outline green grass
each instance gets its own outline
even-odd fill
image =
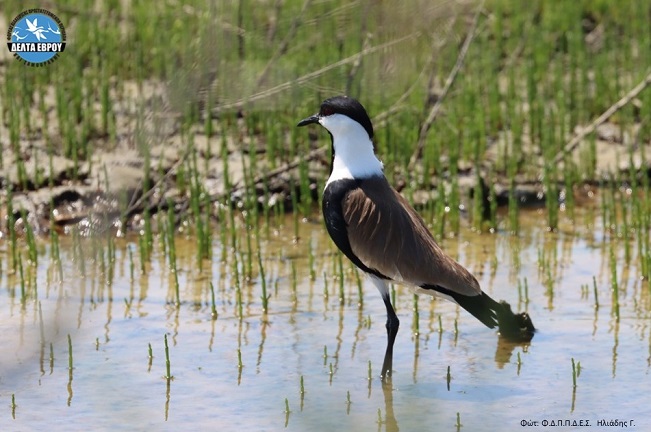
[[[159,114],[174,119],[189,155],[171,178],[190,204],[187,214],[198,236],[197,257],[210,258],[212,201],[227,198],[213,195],[204,186],[212,158],[219,158],[226,169],[233,151],[241,151],[244,168],[244,206],[257,215],[259,190],[254,179],[268,192],[270,179],[264,174],[299,158],[290,178],[290,201],[297,216],[311,216],[313,169],[303,156],[328,139],[321,131],[319,143],[309,142],[308,134],[294,129],[297,120],[317,110],[322,98],[344,92],[360,98],[376,121],[378,151],[392,180],[404,179],[408,190],[431,189],[434,178],[452,184],[451,192],[439,194],[453,210],[468,199],[455,182],[458,175],[468,167],[487,181],[496,179],[513,193],[515,177],[541,182],[546,198],[548,227],[556,229],[559,222],[559,192],[571,190],[580,182],[597,180],[594,134],[589,134],[577,160],[566,156],[561,164],[554,162],[577,128],[586,126],[649,74],[651,38],[643,0],[618,5],[604,0],[557,3],[541,0],[530,3],[494,0],[483,3],[483,10],[477,15],[479,4],[453,5],[442,2],[381,5],[359,2],[346,8],[340,1],[313,4],[303,10],[304,1],[290,0],[275,7],[243,8],[242,2],[185,2],[184,7],[169,5],[152,8],[142,1],[115,3],[86,11],[86,2],[71,0],[55,12],[68,27],[69,49],[47,68],[27,68],[13,60],[0,67],[0,98],[2,119],[9,129],[9,142],[2,142],[0,169],[10,173],[15,190],[62,183],[63,178],[52,178],[52,157],[63,157],[73,162],[67,176],[74,181],[101,176],[102,164],[93,164],[96,151],[120,151],[126,143],[118,137],[130,130],[123,104],[132,104],[140,114],[133,117],[137,148],[144,162],[144,189],[152,187],[153,163],[149,142],[164,145],[165,135],[156,130],[143,134]],[[640,93],[638,108],[629,103],[609,121],[628,134],[649,109],[650,91]],[[423,156],[415,167],[408,167],[422,125],[438,96],[445,99],[424,140]],[[441,232],[458,232],[457,211],[436,213],[434,222]],[[460,54],[458,40],[470,37],[467,51],[446,95],[439,92]],[[489,224],[482,223],[479,208],[470,214],[477,229],[496,229],[495,209],[491,206]],[[7,1],[4,9],[6,20],[25,9],[21,1]],[[643,123],[636,142],[649,143],[651,127]],[[516,207],[510,206],[509,231],[518,232]],[[229,191],[234,181],[225,169],[220,179]],[[29,164],[48,164],[50,169],[31,169]],[[207,147],[197,148],[199,137],[207,137]],[[145,227],[147,244],[151,245],[150,227]],[[627,157],[634,153],[633,146],[626,144]],[[102,25],[106,22],[121,22],[120,26]],[[46,158],[33,149],[44,148]],[[154,101],[163,94],[163,103]]]
[[[216,307],[215,298],[214,287],[212,281],[209,284],[210,288],[211,308],[211,318],[215,321],[218,317],[218,313]]]
[[[166,372],[164,377],[167,381],[168,383],[173,379],[173,375],[171,373],[171,365],[169,352],[169,348],[167,334],[164,334],[164,342],[165,358]]]
[[[413,294],[413,310],[412,308],[413,314],[412,333],[416,339],[417,338],[418,338],[420,332],[419,327],[419,316],[418,301],[419,297],[417,294]]]
[[[571,358],[572,370],[572,376],[573,388],[576,389],[577,385],[577,378],[580,376],[581,368],[580,362],[575,362],[575,358]]]
[[[74,369],[73,362],[73,357],[72,340],[70,334],[67,335],[68,347],[68,368],[70,372]]]
[[[261,300],[263,313],[268,313],[268,305],[269,299],[271,295],[267,293],[267,285],[261,252],[258,249],[257,259],[259,267],[260,278],[262,293]],[[294,280],[295,282],[295,271],[294,274]]]
[[[151,371],[152,364],[154,356],[153,355],[153,349],[150,342],[149,344],[148,342],[148,356],[147,354],[148,362],[148,372]]]

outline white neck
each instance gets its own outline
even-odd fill
[[[334,157],[332,171],[325,186],[340,179],[355,179],[366,178],[383,174],[383,164],[375,155],[373,144],[366,131],[359,123],[344,115],[334,114],[323,118],[318,121],[332,134]]]

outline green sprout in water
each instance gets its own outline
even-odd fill
[[[73,369],[73,354],[72,343],[70,334],[67,335],[67,336],[69,352],[68,360],[69,360],[68,364],[68,368],[71,372]]]
[[[21,303],[24,305],[26,301],[26,294],[27,296],[26,290],[23,265],[22,256],[18,254],[18,265],[20,278],[21,296]]]
[[[303,375],[301,375],[300,380],[300,410],[303,411],[304,405],[305,394],[304,379]]]
[[[50,372],[52,373],[54,366],[54,358],[53,345],[51,342],[49,345],[49,360]]]
[[[216,320],[218,316],[216,308],[215,299],[214,287],[212,281],[210,281],[209,287],[210,285],[211,301],[211,319]]]
[[[580,374],[580,368],[581,370],[580,362],[575,362],[574,358],[571,358],[572,368],[572,372],[573,388],[577,388],[577,379]]]
[[[418,337],[419,333],[419,319],[418,300],[419,296],[417,294],[413,294],[413,313],[414,311],[413,320],[413,324],[412,328],[414,336]]]
[[[288,398],[285,398],[285,413],[289,414],[291,412],[289,406]]]
[[[338,271],[339,293],[339,303],[343,305],[345,301],[345,297],[344,290],[345,281],[342,261],[341,254],[337,254],[338,264]]]
[[[263,312],[265,315],[268,311],[268,302],[270,297],[271,296],[267,294],[267,290],[266,281],[264,267],[262,261],[261,252],[258,250],[257,256],[258,260],[260,275],[262,291],[262,296],[261,296]]]
[[[238,360],[238,364],[237,368],[241,370],[244,366],[242,360],[242,356],[241,349],[238,348],[237,353]]]
[[[164,337],[164,343],[166,363],[166,374],[164,378],[169,382],[174,378],[171,374],[171,366],[169,354],[169,348],[167,334],[165,334]]]
[[[289,405],[288,398],[285,398],[285,411],[284,411],[286,416],[285,419],[285,427],[289,426],[288,425],[289,418],[291,411],[289,407]]]
[[[327,301],[329,297],[328,288],[328,280],[326,272],[324,272],[323,277],[324,277],[324,281],[323,296],[325,301]]]
[[[153,350],[151,344],[152,343],[148,343],[148,373],[151,369],[153,360],[154,357],[153,354]]]
[[[619,322],[620,316],[619,291],[619,284],[617,278],[617,261],[614,250],[614,247],[610,247],[610,259],[611,285],[612,292],[613,312],[615,316],[617,321]]]

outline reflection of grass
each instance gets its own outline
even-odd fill
[[[80,329],[69,333],[75,337],[75,346],[84,347],[103,339],[104,329],[111,337],[110,342],[104,339],[99,351],[103,354],[95,353],[96,344],[92,350],[76,349],[74,360],[75,395],[82,396],[89,374],[79,374],[80,366],[92,364],[88,356],[100,360],[105,354],[110,360],[123,358],[115,352],[124,348],[124,330],[128,333],[133,326],[151,326],[150,332],[140,336],[136,353],[146,346],[148,350],[147,367],[137,361],[133,377],[149,376],[146,371],[155,366],[152,356],[152,344],[148,344],[151,334],[157,333],[153,340],[158,340],[160,328],[170,330],[168,338],[176,335],[185,348],[191,333],[200,336],[199,342],[204,343],[210,331],[215,328],[213,353],[208,360],[200,360],[197,364],[206,371],[209,366],[219,370],[223,356],[226,368],[238,366],[238,373],[246,381],[247,377],[262,383],[279,356],[303,356],[315,358],[314,368],[295,369],[295,376],[299,376],[301,392],[305,392],[304,374],[311,386],[311,391],[321,392],[332,378],[338,405],[346,396],[347,384],[342,383],[342,370],[347,369],[344,377],[367,376],[370,384],[375,378],[369,358],[375,361],[381,353],[374,342],[384,342],[384,317],[376,313],[382,306],[372,288],[365,283],[367,302],[358,310],[356,292],[357,276],[346,268],[340,277],[344,278],[345,307],[340,307],[338,303],[339,286],[337,282],[329,284],[330,300],[322,302],[319,298],[326,280],[333,281],[332,271],[339,267],[338,255],[333,254],[334,248],[319,225],[301,224],[300,241],[295,244],[288,240],[293,236],[292,217],[287,216],[283,227],[279,227],[280,233],[261,239],[259,244],[254,244],[254,279],[249,283],[243,280],[236,288],[232,266],[239,267],[247,260],[243,255],[249,252],[244,248],[231,248],[224,262],[216,261],[210,269],[205,268],[200,272],[196,252],[196,241],[194,236],[177,235],[175,244],[177,265],[184,288],[181,292],[181,304],[178,308],[164,301],[169,299],[168,291],[174,283],[169,274],[169,263],[158,241],[154,242],[152,261],[155,265],[147,275],[138,274],[138,261],[140,254],[135,249],[131,257],[129,251],[134,247],[142,247],[134,238],[116,240],[109,236],[105,239],[79,239],[86,244],[83,249],[89,255],[86,266],[86,282],[77,281],[81,272],[80,266],[71,259],[79,248],[71,238],[61,237],[65,277],[63,283],[59,284],[55,260],[50,261],[52,280],[47,280],[46,272],[41,272],[39,278],[39,299],[44,302],[43,311],[47,319],[59,298],[70,298],[73,307],[78,304],[84,315],[72,316],[75,323],[80,322]],[[529,231],[532,223],[539,228],[544,221],[541,215],[534,216],[532,212],[523,212],[525,216],[533,217],[536,221],[523,219],[523,232],[521,237],[513,237],[504,234],[493,236],[477,235],[464,228],[461,238],[469,243],[456,253],[469,268],[486,267],[495,250],[490,244],[498,243],[497,256],[498,276],[492,286],[487,282],[491,277],[485,269],[481,284],[488,290],[494,290],[499,298],[512,298],[517,296],[515,282],[521,280],[521,297],[524,302],[528,292],[531,297],[530,311],[535,322],[540,325],[541,331],[559,334],[549,323],[549,319],[545,319],[545,314],[557,315],[567,313],[583,321],[590,320],[593,313],[593,300],[584,298],[578,299],[579,286],[572,283],[593,268],[588,264],[575,264],[588,256],[596,262],[604,261],[604,268],[594,268],[594,273],[587,273],[588,281],[592,274],[596,274],[604,290],[609,288],[609,242],[602,242],[602,234],[598,228],[595,237],[599,240],[594,249],[588,246],[588,251],[578,250],[565,257],[560,250],[558,260],[546,247],[541,250],[543,264],[551,268],[550,272],[544,271],[538,276],[532,266],[536,265],[535,255],[538,248],[539,239],[553,237],[536,230],[534,235]],[[459,351],[470,339],[474,339],[473,332],[490,341],[495,336],[487,329],[483,329],[471,316],[461,311],[457,314],[450,304],[419,297],[418,315],[422,321],[418,321],[416,312],[409,309],[417,307],[416,298],[407,290],[397,286],[396,293],[397,308],[406,320],[413,319],[420,323],[418,340],[421,345],[414,345],[414,357],[422,359],[418,370],[414,369],[414,376],[418,375],[417,387],[428,382],[433,375],[436,381],[444,376],[442,384],[449,383],[451,392],[451,379],[463,386],[467,386],[471,379],[457,367],[454,377],[451,376],[451,365],[447,376],[445,366],[453,364],[447,355],[464,360],[468,355],[464,348]],[[626,263],[618,259],[617,274],[621,292],[621,319],[631,323],[645,319],[645,309],[637,312],[637,305],[646,305],[648,285],[639,285],[635,265],[638,249],[633,242],[631,249],[632,258],[628,279],[624,279]],[[324,333],[320,334],[323,339],[308,341],[298,345],[297,354],[287,354],[290,350],[279,350],[273,338],[284,337],[288,325],[293,326],[296,335],[304,336],[304,325],[311,322],[313,315],[319,322],[312,328],[322,328]],[[178,349],[174,376],[178,377],[185,374],[196,380],[193,384],[199,383],[200,376],[190,374],[195,368],[195,364],[187,360],[195,357],[196,350]],[[530,366],[539,363],[536,355],[529,357],[526,348],[517,349],[517,362],[506,363],[505,369],[531,375],[533,368],[521,367],[524,361]],[[509,284],[510,263],[508,258],[512,248],[501,242],[522,242],[518,250],[526,264],[522,269],[513,274],[513,285]],[[552,312],[545,309],[544,283],[548,273],[555,275],[558,303]],[[258,269],[260,256],[264,267],[264,278],[270,288],[278,285],[278,289],[268,289],[269,300],[273,305],[267,317],[262,311],[260,293],[262,276]],[[351,408],[362,412],[375,414],[375,406],[368,408],[364,400],[368,397],[359,389],[350,389],[350,397],[357,401]],[[608,319],[609,310],[601,310],[598,342],[608,345],[611,338],[607,325],[600,325],[604,318]],[[48,359],[48,344],[52,363],[52,334],[48,329],[43,339],[43,369],[47,371]],[[562,231],[557,236],[569,238],[571,243],[592,237],[591,229],[583,227],[578,237],[567,235]],[[317,280],[311,282],[308,264],[309,249],[314,249]],[[31,409],[35,406],[28,394],[16,393],[21,403],[21,410],[25,407]],[[133,299],[129,316],[121,317],[121,303],[123,298]],[[130,270],[133,261],[136,283],[140,280],[144,287],[139,294],[137,288],[134,297]],[[25,322],[37,322],[32,316],[34,308],[28,294]],[[163,369],[154,375],[169,377],[172,369],[166,369],[171,353],[166,351]],[[624,254],[620,243],[623,239],[613,238],[613,246],[620,257]],[[8,253],[0,256],[3,270],[10,270],[10,266],[4,264],[12,258]],[[268,343],[263,342],[265,334],[261,324],[270,320]],[[408,377],[411,366],[408,360],[402,362],[402,375]],[[237,244],[244,244],[247,234],[242,230],[237,230]],[[301,412],[302,395],[299,400],[293,398],[294,414]],[[490,366],[492,359],[492,347],[488,347],[483,361]],[[447,251],[453,250],[458,239],[444,240]],[[445,324],[445,330],[437,344],[437,325],[442,329]],[[9,287],[17,286],[4,273],[3,278]],[[107,282],[108,273],[115,271],[115,282]],[[107,252],[109,238],[115,241],[112,252]],[[40,265],[47,265],[49,257],[39,256]],[[280,404],[287,394],[280,393],[275,402]],[[314,409],[310,403],[311,396],[306,399],[306,410]],[[464,411],[465,424],[474,413]],[[98,326],[91,321],[99,316],[102,320]],[[214,322],[212,314],[214,309],[220,313]],[[95,253],[92,246],[97,240],[99,249]],[[382,421],[389,413],[383,406]],[[408,345],[402,355],[411,356]],[[552,244],[559,247],[563,242],[554,240]],[[78,287],[89,286],[90,290],[80,291]],[[454,414],[450,414],[448,422],[454,423]],[[568,221],[562,216],[560,221],[566,226]],[[234,389],[236,379],[234,373],[231,379]],[[246,368],[242,368],[244,358],[248,359]],[[459,330],[467,336],[457,338]],[[580,372],[576,363],[577,384]],[[585,209],[578,209],[577,214],[583,215]],[[517,387],[516,379],[508,385]],[[68,355],[68,350],[60,349],[61,353]],[[352,352],[355,356],[353,361],[348,357]],[[229,357],[220,353],[238,354]],[[632,218],[633,212],[628,211],[627,217]],[[323,363],[317,357],[323,353]],[[54,369],[55,378],[61,372]],[[26,248],[18,256],[28,253]],[[117,259],[106,259],[117,254]],[[525,284],[530,285],[530,290],[525,290]],[[12,308],[11,303],[7,301],[7,308]],[[367,314],[373,318],[372,326]],[[114,360],[106,367],[113,367]],[[582,385],[594,385],[586,381]],[[187,330],[202,330],[195,333]],[[246,373],[248,367],[254,367],[250,371]],[[215,251],[222,247],[215,245]],[[475,247],[479,253],[472,253]],[[424,368],[422,360],[427,359]],[[363,365],[359,371],[360,359]],[[215,284],[211,291],[211,281]],[[638,236],[632,236],[634,242]],[[191,278],[182,277],[191,274]],[[525,282],[525,273],[529,279]],[[635,328],[633,324],[626,328]],[[264,372],[258,375],[258,369]],[[608,293],[601,292],[602,297]],[[368,370],[363,370],[367,364]]]

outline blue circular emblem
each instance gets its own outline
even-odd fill
[[[19,14],[10,24],[7,36],[7,44],[14,57],[31,66],[40,66],[48,64],[55,60],[59,53],[64,51],[66,43],[66,35],[64,27],[58,17],[46,9],[30,9]]]

